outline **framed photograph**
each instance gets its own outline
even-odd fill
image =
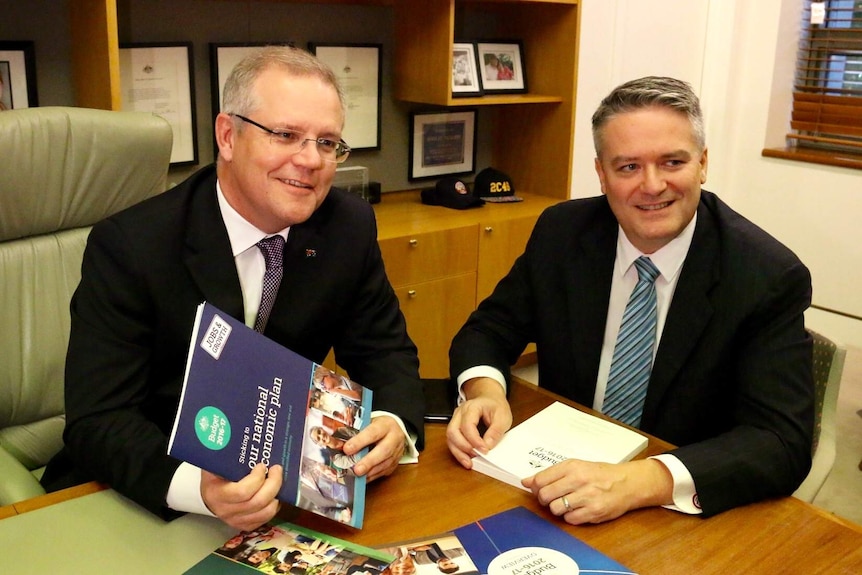
[[[309,50],[332,69],[338,78],[345,96],[346,110],[345,126],[342,138],[354,150],[368,149],[379,151],[381,138],[381,72],[382,44],[330,44],[309,42]]]
[[[526,71],[524,65],[523,47],[520,41],[513,41],[509,42],[477,42],[479,64],[481,68],[482,85],[484,93],[522,93],[527,91]]]
[[[211,90],[213,118],[220,112],[222,103],[222,96],[225,82],[235,65],[247,55],[265,46],[274,45],[282,45],[293,46],[294,42],[260,42],[258,43],[210,43]]]
[[[0,46],[0,111],[38,106],[35,67],[34,42],[30,41],[1,41]]]
[[[409,169],[408,178],[412,181],[425,178],[433,178],[442,176],[472,173],[475,168],[477,111],[473,109],[459,109],[458,111],[416,112],[411,114],[410,133]]]
[[[193,74],[192,43],[139,44],[122,44],[119,51],[120,65],[121,104],[123,110],[150,112],[166,119],[173,129],[173,144],[170,161],[171,165],[192,165],[198,163],[196,119]]]
[[[452,97],[482,96],[482,86],[478,69],[478,62],[476,54],[476,47],[474,43],[463,42],[453,43],[452,66]]]

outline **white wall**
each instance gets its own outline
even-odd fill
[[[606,0],[582,0],[581,37],[572,198],[599,194],[593,163],[590,116],[603,96],[622,81],[645,75],[672,75],[691,82],[701,98],[704,109],[710,153],[710,173],[705,188],[720,194],[725,201],[793,249],[813,272],[814,305],[862,318],[862,170],[830,167],[761,157],[762,147],[781,145],[789,120],[788,88],[792,82],[801,0]],[[842,315],[814,310],[805,315],[809,326],[851,346],[862,348],[862,322]]]

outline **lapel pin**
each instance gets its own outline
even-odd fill
[[[306,258],[314,258],[318,255],[315,249],[306,248],[305,253]]]

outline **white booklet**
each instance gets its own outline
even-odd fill
[[[521,484],[521,480],[566,459],[577,459],[597,462],[618,463],[630,460],[647,446],[648,440],[644,435],[612,422],[589,414],[559,402],[555,402],[507,432],[499,444],[486,454],[477,453],[473,460],[473,469],[514,486],[526,490]]]

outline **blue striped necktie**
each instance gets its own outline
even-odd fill
[[[257,244],[265,260],[266,269],[263,280],[261,300],[254,326],[254,330],[263,333],[270,315],[283,275],[283,253],[285,242],[281,235],[274,235],[260,240]]]
[[[639,278],[625,309],[613,355],[603,406],[603,413],[634,427],[639,425],[651,372],[654,345],[656,336],[657,314],[656,292],[654,282],[660,273],[649,258],[643,256],[634,261]]]

